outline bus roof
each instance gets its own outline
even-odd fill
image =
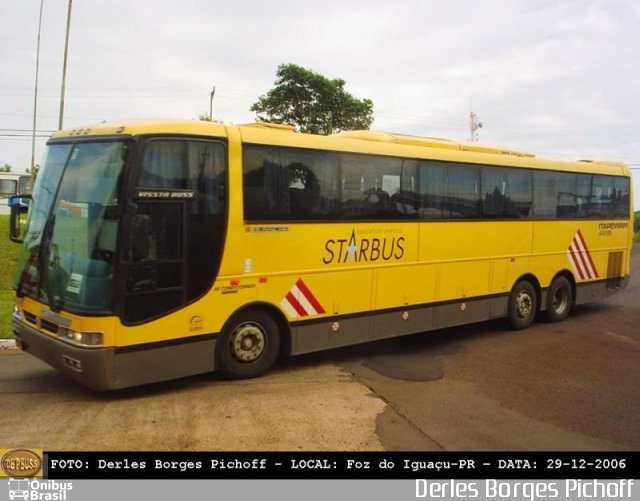
[[[55,132],[51,138],[55,140],[79,137],[104,136],[131,136],[159,134],[171,134],[228,137],[239,133],[244,142],[306,148],[313,149],[317,148],[358,153],[374,153],[384,155],[432,159],[436,160],[532,167],[536,168],[623,175],[630,176],[630,171],[625,163],[603,160],[590,160],[562,161],[536,158],[534,154],[513,149],[444,139],[365,130],[347,131],[325,136],[295,132],[292,126],[264,122],[236,125],[229,125],[197,120],[137,120],[139,121],[106,122]]]
[[[161,134],[165,133],[178,134],[192,134],[208,136],[226,136],[226,129],[225,125],[205,121],[195,120],[190,121],[182,120],[127,120],[129,121],[111,122],[103,122],[72,129],[68,129],[56,132],[52,135],[52,139],[72,138],[76,137],[101,136],[107,135],[112,136],[134,136],[146,134]]]
[[[521,157],[534,157],[534,154],[514,150],[506,148],[495,147],[476,143],[469,143],[459,142],[447,139],[424,137],[383,132],[378,132],[364,130],[360,131],[347,131],[336,134],[337,137],[343,137],[374,141],[434,148],[441,148],[453,150],[495,154],[511,155]]]

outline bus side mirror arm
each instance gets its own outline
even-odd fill
[[[9,236],[10,240],[16,243],[23,243],[25,234],[26,225],[23,221],[23,216],[28,213],[30,202],[32,199],[32,195],[16,195],[9,198],[8,203],[10,207],[10,221]]]

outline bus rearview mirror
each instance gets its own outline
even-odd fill
[[[10,207],[10,234],[9,236],[11,241],[18,243],[23,243],[26,233],[26,226],[29,208],[31,204],[32,199],[31,195],[17,195],[9,198],[8,203]]]

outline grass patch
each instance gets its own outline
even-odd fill
[[[21,246],[9,240],[9,216],[0,216],[0,260],[2,271],[0,274],[0,339],[9,339],[14,337],[11,325],[11,314],[13,310],[13,300],[14,294],[13,287],[15,276],[17,257]]]

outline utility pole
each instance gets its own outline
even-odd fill
[[[66,76],[67,62],[68,50],[69,38],[70,24],[72,5],[72,0],[68,0],[68,11],[66,28],[65,47],[64,51],[63,68],[61,94],[60,102],[59,121],[58,129],[61,130],[63,127],[64,105],[65,94]]]
[[[210,108],[209,118],[213,123],[212,106],[212,105],[216,89],[216,88],[214,85],[210,94]]]
[[[41,0],[40,5],[37,41],[36,63],[35,74],[34,104],[32,137],[31,160],[30,170],[31,174],[31,186],[33,186],[35,179],[35,142],[37,122],[37,111],[38,91],[39,69],[40,47],[43,4],[43,0]]]
[[[479,134],[478,129],[483,128],[483,123],[478,121],[478,116],[475,112],[471,111],[470,114],[470,138],[471,142],[478,142],[479,138]]]

